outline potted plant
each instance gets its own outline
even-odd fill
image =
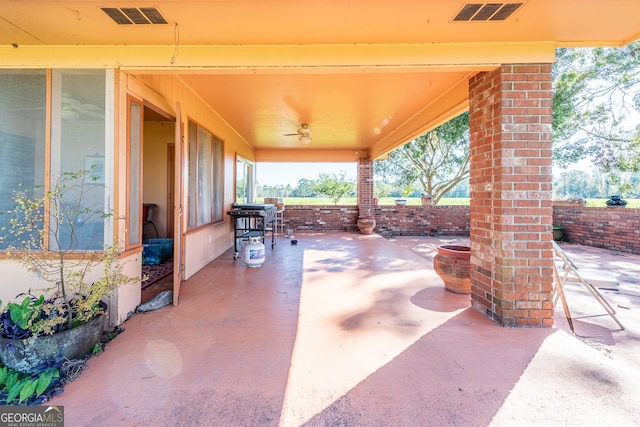
[[[620,195],[611,195],[607,201],[606,202],[606,206],[609,207],[624,207],[626,206],[628,202],[626,200],[622,199]]]
[[[432,205],[432,195],[425,191],[424,190],[421,194],[421,202],[423,206],[428,206]]]
[[[15,208],[6,214],[12,215],[1,239],[8,245],[7,256],[17,259],[27,270],[43,280],[43,288],[17,296],[17,300],[2,307],[0,330],[0,359],[5,366],[22,373],[36,374],[46,368],[57,365],[66,359],[78,358],[90,352],[99,341],[103,331],[106,305],[103,299],[120,286],[138,281],[140,279],[125,275],[119,257],[121,251],[120,244],[104,245],[103,250],[84,250],[79,240],[79,227],[94,217],[103,219],[108,215],[99,207],[87,207],[86,180],[91,178],[90,171],[81,171],[73,173],[65,173],[53,183],[48,191],[36,187],[14,193]],[[88,279],[97,276],[97,281]]]
[[[565,238],[564,237],[565,230],[563,226],[559,224],[553,224],[553,239],[556,241],[561,241]]]

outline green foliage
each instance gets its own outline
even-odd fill
[[[390,153],[387,160],[376,162],[375,167],[376,173],[401,188],[401,195],[408,195],[416,191],[431,194],[434,205],[438,203],[444,195],[469,177],[469,118],[468,113],[464,113],[397,149]]]
[[[640,171],[640,126],[631,119],[640,113],[640,40],[621,48],[572,49],[559,49],[554,67],[553,127],[554,137],[554,159],[557,165],[563,167],[584,159],[590,160],[601,172],[611,174],[614,180],[617,173],[624,171]]]
[[[313,197],[318,196],[314,187],[315,185],[315,180],[304,179],[300,179],[295,187],[290,194],[290,197]]]
[[[59,378],[60,375],[58,369],[52,368],[47,370],[34,377],[22,374],[2,366],[0,369],[0,391],[7,391],[6,405],[11,404],[18,398],[17,404],[21,404],[33,397],[37,398],[43,394],[51,384],[54,378]]]
[[[35,300],[28,296],[20,303],[9,303],[7,307],[10,312],[11,320],[21,328],[26,330],[31,327],[32,323],[40,316],[43,310],[44,296],[39,296],[41,297]]]
[[[603,198],[618,194],[630,198],[636,198],[640,197],[640,174],[627,172],[607,173],[603,172],[589,173],[579,170],[573,170],[560,173],[554,177],[554,197],[561,198],[572,195],[579,195],[585,198]]]
[[[108,216],[100,207],[87,207],[85,201],[87,193],[85,183],[90,177],[90,170],[71,173],[65,173],[46,191],[36,188],[16,192],[13,198],[15,206],[11,212],[10,227],[4,240],[10,242],[8,255],[19,260],[26,270],[35,273],[49,285],[42,289],[43,294],[54,294],[45,301],[43,296],[37,299],[26,298],[20,304],[12,303],[7,306],[15,323],[22,325],[34,335],[51,334],[60,330],[59,325],[66,322],[65,329],[69,329],[87,321],[101,312],[100,300],[121,285],[137,282],[138,278],[125,276],[119,257],[121,250],[120,244],[105,245],[103,251],[80,251],[77,228],[94,215],[102,219]],[[98,280],[92,283],[86,280],[87,274],[96,266],[102,266],[102,274]],[[49,225],[47,234],[45,225],[47,221]]]
[[[344,196],[354,192],[355,187],[355,183],[346,179],[346,172],[342,171],[339,175],[335,174],[320,173],[317,181],[313,186],[313,188],[317,194],[328,196],[334,204],[337,204],[340,199]]]

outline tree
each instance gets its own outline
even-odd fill
[[[376,173],[386,177],[402,188],[404,194],[411,194],[417,187],[420,192],[430,194],[435,205],[444,195],[469,176],[469,117],[467,112],[459,116],[391,152],[387,160],[376,162]]]
[[[637,121],[640,116],[640,40],[621,48],[572,49],[558,49],[553,74],[553,116],[554,160],[561,167],[583,160],[590,160],[598,170],[607,174],[612,185],[620,181],[620,173],[627,171],[640,172],[640,126]]]
[[[336,205],[340,199],[346,195],[353,192],[355,187],[355,183],[346,179],[346,172],[342,171],[338,174],[334,174],[320,173],[318,179],[313,186],[316,193],[328,196]]]
[[[291,193],[291,197],[316,197],[316,192],[314,188],[315,181],[304,178],[298,181],[296,186]]]
[[[396,189],[394,186],[385,180],[379,179],[374,180],[374,196],[378,198],[382,198],[389,197],[393,196]]]
[[[583,198],[594,197],[598,197],[599,193],[598,187],[599,183],[598,180],[588,173],[580,170],[572,170],[560,174],[560,176],[554,179],[554,193],[557,198],[561,198],[573,196],[582,196]]]

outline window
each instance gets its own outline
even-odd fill
[[[26,188],[31,188],[44,185],[45,146],[46,136],[46,70],[0,70],[0,211],[5,213],[11,210],[13,206],[12,198],[15,190],[21,187]],[[9,225],[9,215],[2,214],[0,218],[0,229]],[[11,242],[6,241],[0,241],[0,248],[5,250]]]
[[[126,236],[127,247],[135,246],[141,243],[142,229],[141,207],[142,201],[142,191],[141,180],[142,172],[141,168],[142,164],[141,157],[143,130],[143,106],[141,102],[129,97],[128,112],[127,168],[128,169],[127,178],[128,183],[127,200],[127,238]]]
[[[90,169],[89,177],[78,191],[68,193],[69,204],[81,201],[74,208],[79,212],[72,230],[64,224],[50,224],[59,227],[58,241],[49,238],[49,249],[55,249],[58,245],[81,250],[102,249],[105,241],[105,217],[101,214],[107,211],[108,201],[106,189],[111,178],[110,167],[112,160],[106,153],[108,129],[105,125],[105,111],[111,111],[113,98],[108,96],[108,71],[104,70],[0,70],[0,212],[11,211],[13,192],[19,188],[46,188],[53,185],[65,174]],[[0,227],[7,225],[9,218],[0,214]],[[50,182],[45,182],[46,171],[50,172]],[[0,242],[0,248],[5,249],[8,242]],[[100,214],[86,215],[97,210]]]
[[[188,227],[192,228],[222,220],[223,200],[223,142],[208,131],[193,122],[189,122],[189,163],[188,167],[189,173],[189,190],[188,195],[189,212]]]
[[[60,234],[60,247],[74,247],[81,250],[98,250],[103,248],[105,241],[104,237],[105,219],[99,212],[105,212],[105,176],[106,172],[105,161],[106,128],[105,124],[106,82],[106,70],[53,70],[51,82],[51,186],[65,173],[88,170],[90,174],[78,190],[83,194],[69,193],[69,203],[73,205],[76,212],[84,210],[86,214],[79,215],[72,229],[69,225]],[[55,239],[50,239],[49,249],[57,249]],[[70,239],[77,239],[76,243]]]
[[[254,188],[253,167],[253,163],[237,155],[236,162],[236,197],[235,201],[238,203],[250,203],[254,202]]]

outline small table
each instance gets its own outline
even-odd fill
[[[276,211],[275,216],[275,222],[274,226],[276,234],[278,233],[278,228],[280,228],[280,233],[284,235],[284,209],[281,209]]]

